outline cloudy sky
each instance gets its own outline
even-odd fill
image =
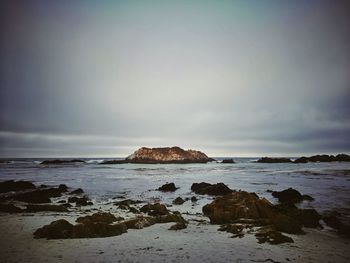
[[[350,5],[348,1],[106,1],[29,1],[3,0],[0,5],[0,157],[125,156],[142,146],[177,146],[201,150],[212,156],[294,156],[304,154],[350,152]]]

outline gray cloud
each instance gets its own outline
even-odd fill
[[[200,1],[178,1],[174,2],[150,1],[146,6],[143,1],[94,3],[82,1],[2,1],[0,59],[0,138],[1,156],[124,156],[140,146],[155,146],[178,145],[187,148],[198,148],[212,155],[295,155],[320,152],[330,153],[350,151],[350,103],[350,20],[348,15],[350,8],[346,1],[331,1],[279,3],[272,1]]]

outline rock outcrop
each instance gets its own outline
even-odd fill
[[[150,148],[142,147],[126,158],[125,160],[130,163],[154,163],[152,164],[161,163],[206,163],[214,160],[208,157],[207,155],[199,151],[191,150],[185,150],[179,147]]]
[[[14,191],[21,191],[31,189],[35,189],[35,185],[32,183],[28,181],[16,181],[10,180],[8,181],[0,182],[0,193],[4,193]]]
[[[279,202],[284,203],[292,203],[292,204],[301,202],[305,200],[309,201],[313,201],[314,200],[311,196],[307,195],[303,195],[298,191],[292,188],[288,188],[288,189],[281,191],[273,191],[272,194],[273,197],[278,198]]]
[[[197,194],[200,194],[205,195],[203,194],[212,195],[224,195],[228,194],[232,192],[232,190],[224,184],[223,183],[211,184],[203,182],[199,183],[193,183],[191,187],[191,190]]]
[[[317,162],[350,162],[350,156],[346,154],[339,154],[335,156],[333,155],[317,155],[309,157],[301,157],[295,160],[294,163],[298,163]]]
[[[222,160],[221,164],[222,163],[235,163],[233,159],[226,159]]]

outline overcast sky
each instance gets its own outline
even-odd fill
[[[296,156],[304,154],[350,152],[350,1],[114,1],[5,1],[0,2],[0,93],[0,157],[126,156],[141,146],[176,146],[201,150],[212,156]]]

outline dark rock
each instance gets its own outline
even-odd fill
[[[177,222],[177,223],[173,225],[168,229],[171,230],[181,230],[187,228],[187,224],[184,222]]]
[[[63,219],[55,221],[54,221],[50,223],[50,224],[38,229],[34,232],[34,237],[37,238],[57,239],[70,238],[72,234],[73,226],[72,224],[71,224],[67,221]]]
[[[78,224],[73,227],[71,237],[69,238],[95,238],[106,237],[117,236],[127,232],[127,228],[125,224],[123,223],[116,224],[112,225],[101,222],[91,223],[93,222],[89,222],[82,224]]]
[[[105,160],[100,163],[98,164],[124,164],[129,162],[125,160]]]
[[[84,223],[82,224],[89,223],[97,223],[97,222],[109,224],[114,223],[112,222],[123,220],[123,218],[121,217],[116,218],[113,214],[105,212],[97,212],[99,213],[94,213],[94,214],[82,217],[80,217],[75,221],[78,223]]]
[[[30,212],[32,213],[45,211],[58,212],[68,212],[67,208],[65,206],[57,205],[27,205],[25,212]]]
[[[191,202],[197,202],[198,200],[196,196],[192,196],[191,198]]]
[[[224,224],[223,226],[222,224],[218,230],[221,231],[225,231],[233,234],[237,236],[245,235],[242,232],[244,228],[245,227],[241,224]]]
[[[226,159],[222,160],[221,164],[222,163],[235,163],[233,159]]]
[[[130,205],[142,203],[142,201],[138,200],[125,199],[125,200],[114,202],[114,205],[121,205],[130,206]]]
[[[136,214],[139,214],[141,212],[139,210],[134,207],[129,207],[129,212]]]
[[[68,200],[69,203],[74,203],[78,206],[82,206],[93,205],[93,204],[88,197],[84,196],[85,197],[69,197]]]
[[[11,213],[18,213],[23,211],[22,209],[12,204],[0,204],[0,212]]]
[[[141,212],[146,213],[147,213],[152,216],[165,215],[169,214],[169,212],[166,207],[165,205],[158,203],[154,203],[156,204],[147,204],[143,206],[140,210]]]
[[[329,226],[337,230],[338,234],[345,237],[350,238],[350,225],[348,225],[342,222],[340,219],[338,214],[334,212],[330,212],[332,213],[327,214],[322,217],[323,221]]]
[[[153,217],[149,217],[139,216],[139,217],[125,221],[124,222],[128,229],[142,229],[142,228],[150,226],[156,224],[156,219]]]
[[[350,156],[346,154],[339,154],[335,156],[331,155],[316,155],[309,157],[301,157],[295,160],[294,163],[298,163],[317,162],[350,162]]]
[[[56,203],[62,204],[66,204],[68,202],[65,200],[61,200]]]
[[[125,160],[130,163],[206,163],[214,160],[203,153],[199,151],[191,150],[184,150],[179,147],[150,148],[142,147],[126,158]]]
[[[263,243],[267,242],[271,244],[291,243],[293,243],[294,242],[292,238],[286,236],[277,231],[272,227],[270,227],[266,226],[268,227],[263,227],[258,230],[258,233],[255,234],[256,238],[257,238],[259,243]]]
[[[51,202],[50,198],[57,197],[61,197],[62,193],[67,191],[67,186],[63,185],[61,185],[57,188],[39,189],[33,191],[21,193],[18,193],[7,198],[12,199],[19,201],[30,203],[49,203]]]
[[[191,190],[197,194],[217,195],[224,195],[229,194],[233,191],[223,183],[211,184],[203,182],[201,183],[193,183],[191,187]]]
[[[178,198],[174,199],[172,203],[175,205],[181,205],[186,201],[180,197],[176,197]]]
[[[44,161],[40,163],[45,165],[56,164],[54,165],[58,164],[62,164],[79,163],[85,163],[85,161],[83,160],[78,159],[68,160],[63,160],[57,159],[55,160],[44,160]]]
[[[32,183],[28,181],[16,181],[10,180],[8,181],[0,182],[0,193],[4,193],[14,191],[21,191],[31,189],[35,189],[35,185]]]
[[[69,193],[72,195],[73,194],[79,195],[84,193],[84,191],[80,188],[77,189]]]
[[[177,189],[174,183],[167,183],[158,188],[159,191],[168,192],[173,192],[177,190]]]
[[[274,191],[272,192],[272,196],[278,198],[279,202],[284,203],[298,203],[304,200],[306,200],[310,201],[314,200],[311,196],[307,195],[301,195],[301,193],[296,190],[292,188],[288,188],[288,189],[281,191]]]
[[[237,223],[237,220],[242,219],[250,219],[255,221],[259,221],[263,220],[276,226],[277,230],[289,233],[303,233],[301,229],[302,225],[300,222],[288,215],[283,213],[273,205],[267,199],[259,199],[256,195],[243,191],[233,191],[232,193],[221,197],[217,197],[213,202],[204,206],[203,211],[204,215],[208,216],[211,223],[216,224]]]
[[[273,158],[267,157],[263,157],[261,158],[256,162],[261,163],[291,163],[292,161],[288,158]]]

